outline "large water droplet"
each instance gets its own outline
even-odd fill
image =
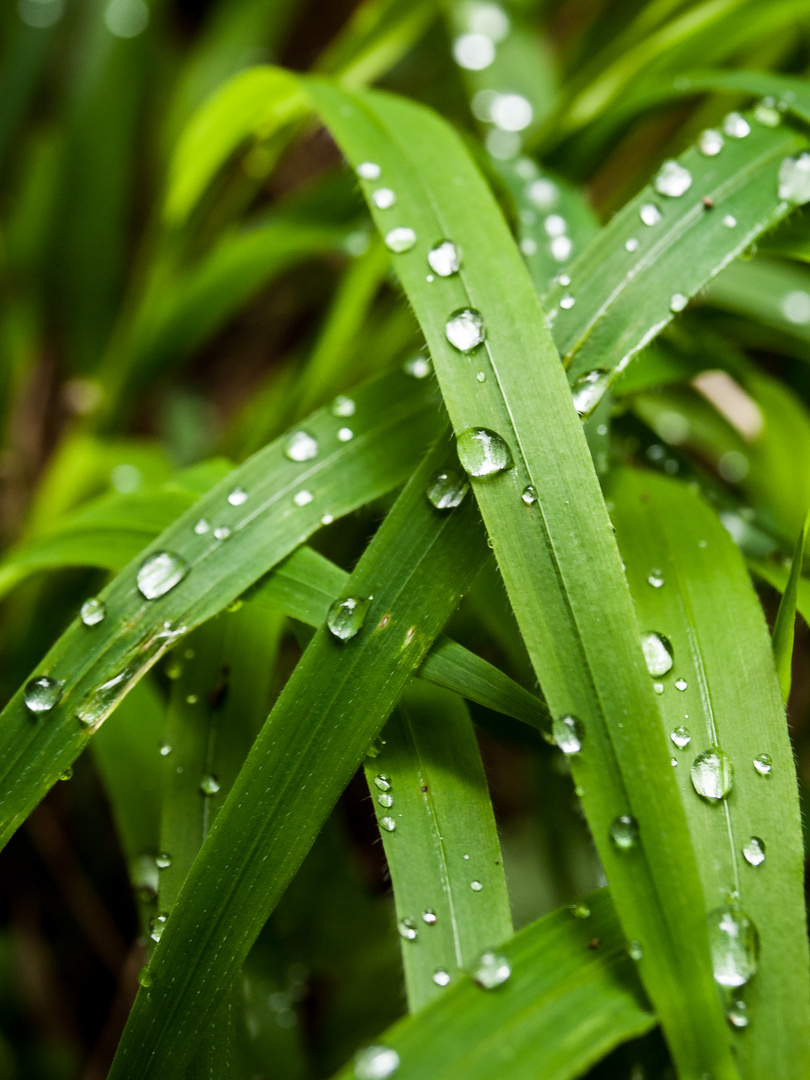
[[[781,164],[778,179],[778,197],[795,205],[802,205],[810,200],[810,154],[804,152],[797,157],[786,158]]]
[[[342,641],[348,641],[359,633],[363,626],[370,603],[369,599],[358,597],[349,597],[341,600],[337,600],[330,606],[327,616],[327,625],[332,635]]]
[[[655,678],[659,678],[670,671],[674,662],[672,646],[665,636],[656,632],[645,632],[641,638],[641,645],[648,672]]]
[[[580,721],[572,715],[567,714],[554,718],[552,724],[552,732],[555,744],[566,754],[572,754],[577,753],[581,750],[584,737],[584,729]]]
[[[415,246],[417,238],[415,231],[412,228],[400,226],[393,229],[388,232],[384,239],[386,247],[393,253],[398,254],[407,252]]]
[[[248,494],[243,487],[237,486],[228,494],[228,502],[230,505],[237,506],[243,505],[248,499]]]
[[[390,791],[392,784],[389,776],[382,774],[378,774],[374,779],[374,783],[378,790],[385,792]]]
[[[46,713],[52,710],[61,698],[64,683],[47,676],[39,676],[33,678],[26,683],[23,693],[24,702],[29,711],[36,715]]]
[[[744,857],[749,864],[756,867],[762,864],[765,860],[765,844],[763,840],[753,835],[743,847],[742,851]]]
[[[478,892],[482,891],[484,885],[478,880],[474,880],[470,882],[470,886],[473,891]]]
[[[508,959],[504,955],[491,951],[485,951],[477,960],[473,973],[473,978],[478,985],[488,990],[503,985],[509,978],[511,974],[511,966]]]
[[[703,798],[710,801],[718,801],[724,799],[730,794],[733,784],[733,764],[727,754],[718,748],[714,748],[699,755],[694,761],[691,768],[691,778],[694,789]]]
[[[432,980],[437,986],[445,987],[450,983],[451,979],[449,972],[446,969],[440,968],[433,973]]]
[[[203,777],[200,784],[200,789],[204,795],[209,796],[217,794],[220,790],[220,784],[217,778],[210,774]]]
[[[315,458],[318,452],[319,446],[317,440],[307,432],[302,430],[291,432],[286,441],[284,451],[286,457],[290,460],[297,462],[303,462]]]
[[[357,1080],[386,1080],[396,1072],[400,1064],[400,1058],[396,1051],[389,1047],[383,1045],[375,1044],[364,1048],[355,1055],[354,1062],[354,1073]]]
[[[524,489],[521,495],[521,498],[525,505],[531,506],[537,503],[538,499],[537,493],[535,487],[529,483]]]
[[[378,795],[377,800],[378,805],[386,809],[390,809],[392,807],[394,800],[390,792],[383,792]]]
[[[614,819],[610,827],[610,837],[615,847],[622,851],[628,851],[636,846],[639,834],[638,824],[635,818],[629,815],[622,815]]]
[[[445,325],[445,332],[447,339],[455,348],[464,353],[470,352],[484,341],[486,334],[483,316],[477,310],[470,308],[463,308],[452,313]]]
[[[647,203],[642,206],[639,211],[641,220],[646,226],[656,226],[662,219],[661,211],[655,203]]]
[[[771,756],[766,753],[762,753],[753,759],[753,765],[756,771],[761,775],[766,776],[772,771],[773,763]]]
[[[390,816],[385,816],[380,819],[380,826],[387,832],[392,833],[396,830],[396,822],[394,818]]]
[[[428,925],[435,925],[437,921],[437,915],[433,909],[428,908],[423,911],[422,918],[423,922]]]
[[[404,940],[413,941],[417,939],[418,931],[412,920],[407,918],[402,918],[398,924],[398,930],[399,934]]]
[[[166,869],[170,867],[172,861],[170,853],[162,852],[155,857],[155,863],[159,869]]]
[[[462,465],[467,473],[475,477],[484,477],[498,474],[512,467],[513,462],[508,444],[495,432],[485,428],[470,428],[460,433],[457,439],[457,452]]]
[[[737,112],[731,112],[725,118],[723,122],[723,131],[728,137],[739,139],[747,137],[750,132],[750,126],[743,116]]]
[[[375,206],[379,209],[387,209],[393,207],[396,202],[396,196],[393,190],[387,187],[383,187],[375,190],[372,194],[372,200]]]
[[[719,154],[724,145],[724,141],[723,137],[718,131],[711,129],[707,129],[702,132],[698,140],[698,148],[703,155],[711,157]]]
[[[185,578],[189,571],[189,567],[186,561],[180,556],[170,552],[163,551],[150,554],[142,563],[137,574],[137,587],[146,600],[153,600],[164,596]]]
[[[91,627],[97,625],[103,621],[106,616],[106,606],[104,602],[97,598],[91,598],[83,603],[80,610],[80,616],[82,623],[86,626]]]
[[[168,919],[168,915],[164,913],[159,913],[152,918],[150,922],[150,936],[153,941],[159,942]]]
[[[662,164],[654,179],[654,188],[660,194],[670,197],[680,197],[688,190],[692,182],[692,177],[688,169],[675,160],[668,160]]]
[[[376,163],[370,162],[365,162],[358,165],[356,169],[356,173],[360,178],[370,180],[375,180],[379,178],[381,174],[380,166]]]
[[[458,272],[461,265],[461,255],[455,244],[449,240],[441,240],[434,245],[428,253],[427,260],[432,270],[441,277],[448,277]]]
[[[726,905],[711,911],[708,916],[709,932],[709,943],[714,977],[717,983],[725,987],[741,987],[756,974],[759,951],[759,937],[754,923],[739,907]]]
[[[606,391],[610,378],[610,372],[600,369],[595,369],[578,377],[572,387],[572,399],[574,407],[580,417],[585,418],[594,410]]]
[[[671,733],[670,737],[675,746],[682,750],[688,746],[691,741],[691,734],[688,728],[683,725],[678,725]]]
[[[431,504],[438,510],[447,510],[457,507],[463,500],[469,489],[469,483],[466,477],[452,469],[447,469],[435,474],[430,481],[426,490],[426,495]]]

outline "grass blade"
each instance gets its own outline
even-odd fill
[[[808,515],[796,543],[788,581],[782,597],[773,631],[772,640],[775,663],[784,701],[788,702],[791,686],[791,671],[794,637],[794,630],[799,588],[804,560],[808,531],[810,527],[810,515]]]

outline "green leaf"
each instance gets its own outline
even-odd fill
[[[513,931],[497,830],[474,731],[465,705],[453,694],[414,681],[383,730],[376,755],[366,759],[365,768],[393,885],[409,1008],[414,1013],[445,992],[445,986],[456,981],[461,968],[473,965],[479,955],[511,938]]]
[[[413,228],[417,239],[413,248],[395,257],[395,266],[426,337],[456,434],[483,427],[498,435],[514,465],[472,482],[519,625],[553,715],[573,714],[585,725],[585,750],[572,758],[572,768],[627,936],[643,942],[648,958],[641,971],[683,1075],[735,1076],[709,962],[701,887],[664,739],[648,737],[659,725],[654,697],[642,659],[635,616],[586,442],[530,279],[492,197],[455,134],[437,116],[418,106],[383,94],[347,95],[324,83],[308,83],[319,110],[352,165],[373,160],[397,195],[396,213],[371,209],[384,235],[395,226]],[[445,337],[445,325],[452,312],[468,307],[483,313],[487,344],[465,357]],[[425,282],[426,251],[440,238],[450,238],[464,252],[461,274],[433,283]],[[626,853],[611,844],[611,824],[622,814],[636,818],[643,841]],[[641,777],[660,775],[653,799]],[[530,484],[538,501],[527,506],[521,496]]]
[[[647,1032],[656,1024],[626,951],[626,941],[606,890],[584,897],[582,910],[591,913],[584,919],[574,918],[567,909],[559,910],[525,928],[500,949],[512,969],[507,983],[488,992],[465,977],[417,1015],[401,1021],[382,1036],[380,1042],[396,1051],[401,1061],[396,1080],[526,1080],[569,1080],[582,1075],[616,1045]],[[349,1064],[336,1075],[342,1080],[354,1078],[354,1068]]]
[[[732,895],[758,928],[760,943],[759,970],[747,985],[729,990],[729,1005],[740,997],[746,1005],[750,1026],[730,1032],[743,1077],[803,1077],[810,1048],[810,993],[802,879],[803,849],[793,756],[766,624],[737,549],[711,509],[685,485],[664,477],[624,469],[613,472],[608,493],[613,500],[616,532],[643,629],[667,636],[675,660],[671,670],[660,679],[662,719],[676,766],[669,769],[679,785],[709,909],[725,906]],[[692,767],[698,755],[718,748],[728,755],[733,767],[733,786],[726,800],[700,798],[694,788]],[[765,860],[752,848],[752,863],[742,855],[753,837],[762,841]],[[772,770],[763,776],[754,764],[762,754],[770,755]],[[676,739],[691,736],[688,745],[680,747]]]
[[[340,640],[323,625],[314,636],[262,730],[189,875],[152,960],[152,986],[137,998],[109,1078],[136,1077],[145,1080],[176,1076],[189,1057],[223,993],[235,977],[249,949],[364,754],[486,556],[472,498],[448,513],[437,512],[425,498],[425,487],[436,470],[447,466],[448,448],[443,440],[414,474],[352,573],[345,595],[369,603],[362,627],[350,640]]]
[[[794,637],[794,628],[799,588],[804,560],[808,531],[810,527],[810,513],[800,533],[795,546],[789,577],[778,611],[772,637],[774,657],[784,702],[788,702],[791,686],[791,671]]]

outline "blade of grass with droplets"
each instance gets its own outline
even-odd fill
[[[393,373],[357,390],[351,430],[327,409],[312,414],[303,427],[269,445],[231,473],[183,515],[100,593],[107,617],[89,627],[77,619],[43,659],[34,677],[47,679],[49,709],[36,713],[27,708],[22,687],[1,713],[0,736],[4,782],[0,805],[4,841],[81,751],[91,735],[127,691],[178,637],[225,607],[320,527],[324,514],[339,517],[394,488],[404,480],[442,421],[430,385],[401,373]]]
[[[584,435],[530,279],[497,206],[456,135],[441,119],[422,107],[382,94],[347,95],[326,83],[309,82],[310,93],[329,128],[353,165],[372,160],[397,197],[395,212],[371,207],[378,225],[396,254],[395,266],[427,339],[451,418],[519,625],[553,715],[573,714],[585,727],[583,752],[571,755],[572,770],[628,936],[643,942],[648,952],[640,971],[662,1021],[674,1057],[684,1077],[710,1071],[718,1078],[735,1076],[709,961],[701,890],[684,817],[663,738],[649,739],[650,728],[659,724],[650,681],[642,659],[635,616]],[[432,283],[425,280],[427,249],[442,237],[458,244],[464,256],[461,272]],[[613,842],[619,817],[637,821],[641,842],[631,838],[628,851]],[[449,343],[451,337],[467,349],[467,356]],[[638,778],[661,777],[653,787]],[[486,342],[476,319],[486,320]]]
[[[437,470],[449,467],[452,450],[443,439],[418,468],[350,576],[344,598],[362,606],[334,608],[331,624],[318,629],[269,716],[187,879],[152,960],[152,986],[136,1000],[109,1079],[159,1080],[175,1076],[187,1061],[201,1032],[328,815],[415,671],[487,556],[474,501],[468,497],[448,513],[436,510],[425,497],[426,485]]]
[[[661,671],[661,714],[677,766],[670,769],[679,785],[717,938],[716,968],[730,998],[731,1039],[744,1077],[803,1077],[810,1048],[810,990],[803,892],[803,852],[795,767],[766,624],[739,553],[713,511],[684,484],[656,475],[617,469],[611,476],[609,488],[618,540],[643,628],[667,638],[674,662],[668,672]],[[748,981],[753,966],[742,929],[737,953],[716,924],[738,905],[759,930],[759,971]]]
[[[378,753],[366,759],[365,768],[393,885],[409,1009],[416,1013],[456,981],[462,968],[473,965],[479,955],[511,938],[513,931],[497,830],[476,739],[466,706],[456,695],[414,681],[406,691],[374,748]]]
[[[738,136],[717,132],[703,138],[703,150],[691,147],[675,162],[665,162],[654,181],[617,214],[570,269],[570,286],[556,285],[546,297],[554,336],[574,384],[582,380],[582,409],[598,400],[598,391],[610,385],[630,362],[688,303],[690,299],[764,231],[780,221],[797,203],[786,195],[783,162],[807,146],[807,138],[785,126],[769,127],[748,116],[727,125]]]
[[[381,1045],[395,1051],[400,1061],[396,1080],[526,1080],[569,1080],[582,1075],[614,1047],[651,1029],[657,1022],[646,1002],[607,890],[585,897],[582,910],[590,913],[585,919],[574,918],[567,909],[558,910],[525,928],[500,949],[512,971],[505,983],[487,991],[466,976],[418,1014],[400,1022],[381,1036]],[[357,1075],[350,1063],[336,1075],[339,1080],[349,1080]]]
[[[810,515],[808,515],[801,530],[794,550],[790,573],[779,608],[772,636],[774,658],[784,702],[788,702],[791,686],[791,674],[794,638],[794,628],[799,590],[808,532],[810,528]]]

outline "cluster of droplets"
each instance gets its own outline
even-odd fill
[[[380,773],[375,776],[374,780],[374,784],[378,792],[377,801],[381,808],[385,810],[390,810],[393,806],[394,800],[392,792],[392,781],[388,775]],[[379,821],[380,826],[385,832],[392,833],[396,831],[396,820],[391,814],[384,814]]]

